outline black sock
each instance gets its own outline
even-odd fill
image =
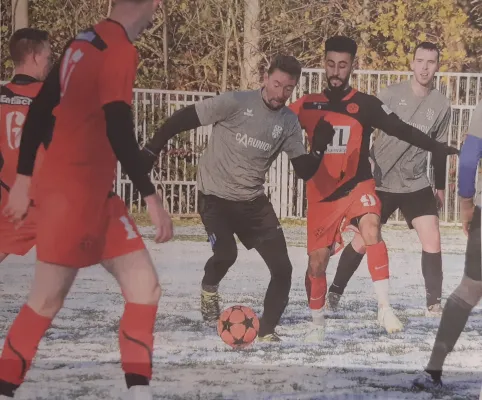
[[[436,304],[441,304],[443,274],[442,269],[442,257],[441,252],[435,253],[428,253],[424,251],[422,253],[422,272],[425,282],[427,307]]]
[[[333,282],[329,288],[329,292],[333,292],[342,295],[349,281],[359,266],[365,254],[361,254],[355,251],[351,243],[349,243],[343,251],[341,255]]]
[[[448,299],[444,309],[432,352],[426,371],[430,373],[434,379],[438,375],[440,380],[442,368],[446,357],[453,349],[459,337],[465,326],[473,306],[467,303],[456,295],[452,294]]]
[[[259,336],[263,336],[274,333],[281,317],[288,303],[291,285],[292,267],[288,254],[286,242],[283,234],[280,234],[270,239],[264,241],[255,247],[265,262],[271,273],[271,278],[266,293],[264,301],[264,309],[263,314],[260,320]]]
[[[129,374],[125,374],[125,378],[126,384],[128,389],[133,386],[149,386],[149,379],[146,377],[142,375],[130,373]]]

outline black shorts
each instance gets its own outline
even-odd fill
[[[476,207],[474,213],[473,219],[470,225],[466,251],[465,264],[465,269],[464,271],[465,275],[471,279],[478,281],[482,281],[482,268],[481,245],[481,211],[480,207]]]
[[[272,205],[266,195],[261,196],[251,201],[233,201],[227,200],[211,195],[205,195],[199,192],[199,211],[202,221],[212,245],[219,235],[236,235],[242,243],[248,250],[256,247],[259,243],[283,234],[280,223],[275,213]]]
[[[382,191],[378,191],[376,192],[382,204],[381,219],[381,224],[386,224],[390,216],[398,209],[401,211],[406,221],[409,228],[413,229],[412,221],[417,217],[431,215],[439,217],[436,198],[431,187],[427,187],[418,191],[410,193],[393,193]]]

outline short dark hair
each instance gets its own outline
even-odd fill
[[[329,38],[325,43],[325,56],[330,51],[341,53],[348,53],[354,58],[357,52],[357,45],[355,41],[347,36],[343,36],[339,35],[340,36],[334,36]]]
[[[23,63],[28,54],[39,52],[44,45],[49,39],[49,35],[47,31],[34,28],[23,28],[14,32],[9,41],[9,48],[10,56],[16,66],[17,65]]]
[[[423,49],[437,52],[437,61],[441,60],[440,59],[440,53],[439,49],[436,44],[429,42],[425,41],[420,43],[416,46],[414,51],[413,54],[413,59],[415,59],[415,55],[418,49]]]
[[[279,70],[288,74],[293,77],[296,77],[297,82],[301,75],[302,67],[299,61],[293,56],[279,54],[274,57],[271,63],[268,70],[268,75],[271,75],[275,70]]]

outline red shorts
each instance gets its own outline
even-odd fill
[[[343,243],[342,234],[353,219],[368,213],[372,213],[381,216],[381,203],[376,194],[374,180],[369,180],[359,183],[347,196],[331,202],[316,202],[308,204],[307,217],[307,250],[309,254],[316,250],[323,248],[330,248],[333,255],[343,248]]]
[[[38,260],[48,263],[77,268],[81,268],[97,264],[104,260],[121,256],[139,250],[145,249],[144,243],[135,223],[129,214],[123,201],[117,195],[109,196],[90,195],[85,192],[63,190],[62,192],[55,192],[39,195],[37,221],[37,256]]]
[[[36,237],[36,231],[35,216],[36,210],[34,206],[30,208],[26,217],[21,226],[17,230],[14,224],[10,223],[1,213],[3,212],[3,207],[1,207],[0,212],[0,253],[17,255],[22,256],[29,252],[35,245]]]

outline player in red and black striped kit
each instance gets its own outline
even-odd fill
[[[301,126],[307,131],[309,141],[320,130],[325,130],[327,124],[334,127],[335,135],[324,153],[321,164],[313,178],[307,182],[308,214],[307,225],[309,264],[306,276],[306,285],[309,302],[313,317],[314,328],[307,339],[316,341],[322,339],[324,320],[323,310],[327,288],[326,270],[330,256],[338,251],[343,245],[341,233],[350,223],[358,228],[366,244],[369,270],[375,285],[379,308],[378,321],[389,333],[401,330],[403,326],[391,309],[389,299],[389,273],[387,248],[381,237],[380,220],[381,205],[375,191],[375,185],[369,160],[370,137],[375,128],[381,129],[388,134],[428,151],[447,155],[458,153],[457,149],[449,147],[432,139],[419,130],[405,123],[375,96],[365,94],[351,88],[349,82],[357,49],[356,43],[350,38],[338,36],[330,38],[326,43],[325,54],[325,68],[329,87],[321,93],[305,95],[289,107],[298,115]]]

